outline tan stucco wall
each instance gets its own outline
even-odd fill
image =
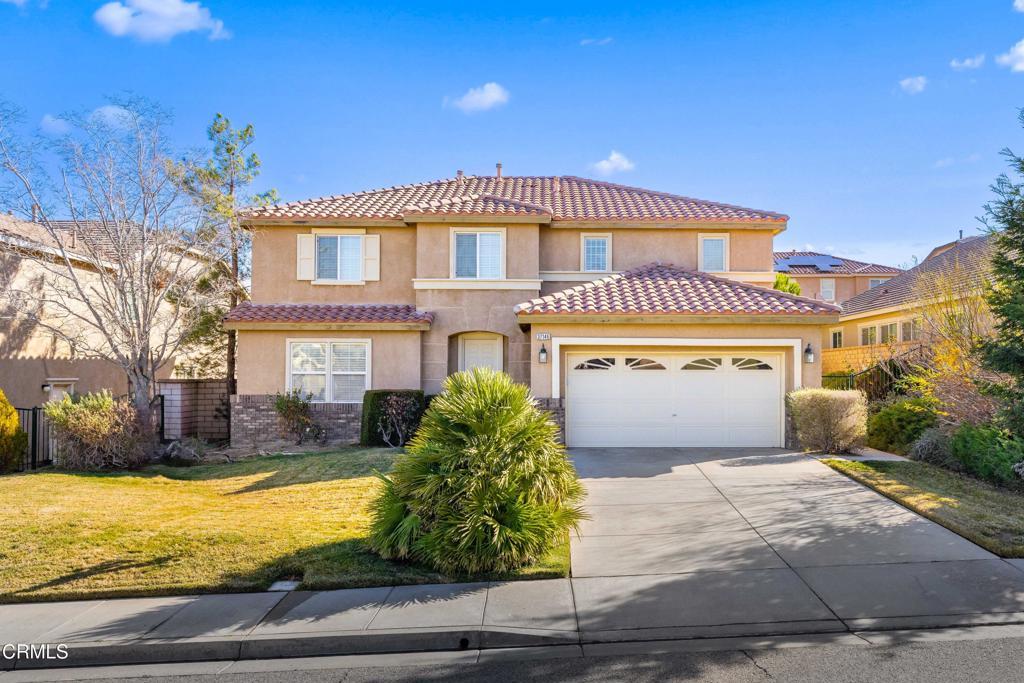
[[[450,340],[453,335],[469,332],[493,332],[504,336],[505,369],[516,381],[529,382],[529,341],[520,329],[512,310],[514,305],[538,295],[536,291],[468,290],[418,290],[417,295],[417,308],[434,312],[435,317],[430,330],[423,333],[422,368],[423,389],[428,393],[438,392],[444,379],[456,363],[452,355],[458,349]]]
[[[538,275],[538,226],[534,224],[503,224],[492,222],[483,224],[420,223],[416,225],[416,259],[415,270],[417,278],[442,279],[451,277],[451,232],[453,227],[460,229],[475,229],[499,228],[505,231],[505,267],[506,277],[510,279],[535,279]]]
[[[237,381],[239,394],[271,394],[285,390],[287,373],[286,340],[291,339],[371,339],[371,389],[420,389],[420,331],[360,331],[342,332],[307,330],[285,331],[255,331],[243,330],[238,332],[238,352]]]
[[[773,267],[772,250],[773,232],[768,230],[675,229],[661,228],[644,229],[630,228],[605,230],[600,228],[584,229],[543,227],[540,232],[540,271],[579,271],[581,233],[610,233],[612,237],[612,270],[621,271],[656,261],[667,262],[692,270],[697,268],[698,233],[727,233],[729,237],[729,251],[730,269],[738,271],[770,271]]]
[[[609,337],[638,338],[643,337],[692,339],[733,338],[763,339],[767,338],[800,339],[802,349],[809,342],[818,353],[821,333],[819,325],[765,324],[576,324],[534,322],[530,331],[531,347],[530,381],[533,394],[539,398],[549,398],[552,394],[552,363],[542,364],[536,360],[542,343],[550,353],[553,347],[550,340],[542,341],[536,338],[538,333],[546,333],[553,337]],[[802,386],[816,387],[821,385],[821,363],[806,364],[801,356],[798,360],[802,365]],[[561,346],[560,351],[560,394],[564,397],[565,353],[583,349],[602,348],[597,343],[584,346]],[[782,351],[786,360],[786,375],[787,391],[792,389],[792,373],[793,353],[791,347],[756,347],[764,351]],[[657,347],[660,352],[670,351],[683,352],[700,351],[701,347]],[[630,347],[613,347],[618,351]],[[739,345],[734,348],[745,348]]]
[[[829,326],[823,330],[823,348],[829,348],[831,344],[831,331],[838,329],[843,330],[843,343],[844,347],[860,346],[860,328],[866,326],[901,322],[919,316],[912,307],[904,310],[852,319],[841,319],[839,323]]]
[[[840,303],[848,300],[869,289],[870,280],[874,277],[850,276],[837,275],[832,277],[836,280],[836,302]],[[825,275],[806,276],[802,275],[791,278],[800,283],[802,296],[819,299],[821,291],[820,281]]]
[[[340,285],[318,285],[296,279],[296,264],[297,234],[310,234],[311,227],[271,226],[257,227],[253,230],[251,299],[256,303],[413,303],[412,279],[415,275],[416,241],[416,229],[402,227],[366,228],[367,234],[380,234],[380,281],[367,282],[364,286]]]
[[[45,358],[0,358],[0,387],[14,406],[20,408],[29,408],[41,405],[48,400],[48,395],[41,390],[41,386],[50,378],[77,378],[74,389],[78,393],[94,392],[106,389],[115,395],[124,395],[128,389],[126,375],[120,368],[104,360]]]

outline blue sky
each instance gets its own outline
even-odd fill
[[[640,10],[625,3],[559,2],[392,4],[387,3],[136,0],[108,2],[0,0],[0,97],[21,104],[33,121],[103,105],[105,95],[128,91],[155,99],[173,111],[175,142],[186,148],[202,145],[205,126],[218,110],[238,124],[255,123],[264,170],[260,187],[276,187],[284,199],[297,199],[470,173],[491,173],[499,160],[508,174],[574,174],[788,213],[792,222],[775,246],[828,249],[842,255],[894,264],[906,263],[964,229],[973,235],[993,178],[1006,167],[998,152],[1007,145],[1024,153],[1024,137],[1015,116],[1024,103],[1024,43],[1024,0],[1015,0],[844,2],[646,2]]]

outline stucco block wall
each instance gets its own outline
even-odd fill
[[[528,382],[530,377],[529,364],[529,339],[520,329],[512,309],[514,305],[537,296],[538,291],[504,290],[418,290],[417,295],[417,308],[434,312],[435,317],[430,330],[423,333],[422,360],[422,389],[428,393],[438,393],[444,379],[453,368],[453,352],[452,335],[468,332],[491,332],[504,335],[504,369],[518,382]]]
[[[371,389],[420,389],[420,331],[347,331],[343,332],[313,330],[263,331],[240,330],[238,336],[237,389],[239,395],[252,395],[273,394],[285,390],[287,374],[287,339],[341,340],[346,339],[371,339]]]
[[[190,437],[214,441],[227,440],[229,433],[228,415],[229,409],[226,380],[208,379],[183,379],[158,382],[158,391],[164,398],[164,437],[170,439],[178,439]]]
[[[296,279],[297,234],[311,234],[312,227],[272,226],[258,226],[253,229],[251,300],[256,303],[412,303],[414,298],[412,282],[416,271],[416,230],[411,227],[366,227],[366,234],[380,234],[380,280],[368,282],[363,286],[343,285],[318,285]]]
[[[531,332],[531,366],[530,383],[533,394],[539,398],[550,398],[552,394],[552,363],[543,364],[536,361],[542,343],[551,352],[553,348],[551,340],[537,340],[537,334],[548,334],[552,337],[591,337],[708,339],[723,338],[764,339],[768,338],[799,339],[802,350],[810,342],[817,355],[820,350],[820,325],[751,323],[741,324],[597,324],[541,323],[534,321]],[[792,347],[756,347],[760,350],[782,352],[785,358],[786,368],[785,378],[787,391],[792,390],[792,369],[794,361],[801,363],[802,387],[816,387],[821,385],[821,362],[804,363],[802,353],[794,360]],[[599,349],[600,345],[595,343],[580,347],[560,347],[560,395],[564,396],[564,381],[566,369],[565,354],[582,348]],[[662,351],[702,351],[702,346],[688,346],[684,348],[658,347]],[[606,348],[619,352],[634,348],[644,348],[639,343],[636,347],[616,346]],[[708,346],[707,351],[719,348]],[[735,348],[743,348],[741,343]]]

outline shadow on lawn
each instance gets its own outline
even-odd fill
[[[12,592],[15,596],[63,586],[73,582],[106,574],[111,574],[127,570],[161,566],[165,565],[174,559],[171,555],[145,560],[108,560],[92,566],[75,570],[45,582],[26,587]]]
[[[256,457],[229,463],[208,464],[189,467],[177,467],[161,464],[154,464],[138,470],[119,472],[86,472],[63,470],[52,470],[59,473],[86,478],[114,479],[123,478],[149,478],[162,477],[177,481],[197,482],[236,479],[267,475],[228,493],[234,495],[298,485],[370,477],[377,471],[390,471],[395,459],[402,451],[382,448],[353,448],[338,451],[275,455]]]

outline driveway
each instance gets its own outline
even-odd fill
[[[580,630],[590,640],[615,640],[643,628],[649,638],[919,627],[937,625],[1024,621],[1024,572],[993,554],[839,474],[804,454],[777,449],[621,449],[572,449],[571,454],[589,493],[586,506],[591,517],[572,540],[572,583]]]

